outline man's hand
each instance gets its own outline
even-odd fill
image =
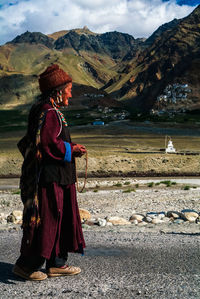
[[[78,157],[80,157],[86,153],[86,150],[85,146],[78,144],[72,144],[72,152],[73,156]]]

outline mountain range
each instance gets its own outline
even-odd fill
[[[101,34],[91,32],[86,26],[81,29],[66,30],[47,35],[37,32],[25,32],[4,45],[0,46],[0,103],[2,108],[13,108],[21,104],[31,104],[34,98],[39,94],[38,83],[38,76],[50,63],[57,63],[72,76],[74,84],[74,94],[78,97],[86,97],[85,93],[104,94],[104,105],[106,105],[106,98],[113,106],[116,100],[126,104],[128,108],[137,111],[169,110],[170,111],[191,110],[200,109],[200,77],[199,73],[200,59],[200,5],[190,15],[182,19],[176,19],[159,27],[148,39],[142,38],[135,38],[131,35],[114,31]],[[174,91],[166,101],[166,87],[174,84],[187,85],[191,92],[186,95],[179,96],[174,100]],[[161,99],[164,94],[165,103],[157,99]]]

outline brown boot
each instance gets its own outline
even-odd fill
[[[47,278],[47,275],[44,273],[40,271],[28,271],[22,268],[15,264],[13,269],[12,272],[16,275],[24,279],[29,280],[35,281],[39,281],[43,280]]]
[[[57,267],[52,267],[48,269],[47,275],[50,277],[53,277],[65,275],[75,275],[80,273],[81,271],[82,270],[78,267],[70,266],[66,265],[66,266],[55,268]]]

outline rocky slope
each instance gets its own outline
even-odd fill
[[[165,26],[160,27],[145,43],[150,45],[138,55],[137,59],[133,59],[129,67],[129,71],[125,78],[120,79],[123,82],[117,82],[118,87],[122,87],[118,90],[120,97],[130,98],[133,106],[142,108],[147,110],[153,107],[157,98],[163,91],[168,84],[178,83],[181,84],[188,84],[192,90],[190,97],[190,109],[195,109],[200,107],[200,102],[199,97],[200,93],[199,86],[200,80],[199,71],[198,71],[200,62],[199,49],[200,33],[199,29],[200,25],[200,6],[198,6],[189,16],[180,20],[176,20]],[[109,92],[116,91],[116,87],[111,85]]]

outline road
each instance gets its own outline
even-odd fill
[[[1,232],[0,237],[1,250],[0,251],[0,298],[101,298],[157,298],[161,299],[182,298],[200,298],[200,234],[195,234],[171,233],[167,234],[155,233],[135,233],[124,228],[114,229],[102,228],[96,229],[92,228],[85,231],[84,233],[87,245],[84,256],[76,254],[70,254],[69,260],[69,264],[80,266],[83,272],[77,276],[54,278],[50,278],[41,282],[24,281],[17,278],[10,272],[16,259],[19,254],[19,250],[21,235],[21,231]]]

